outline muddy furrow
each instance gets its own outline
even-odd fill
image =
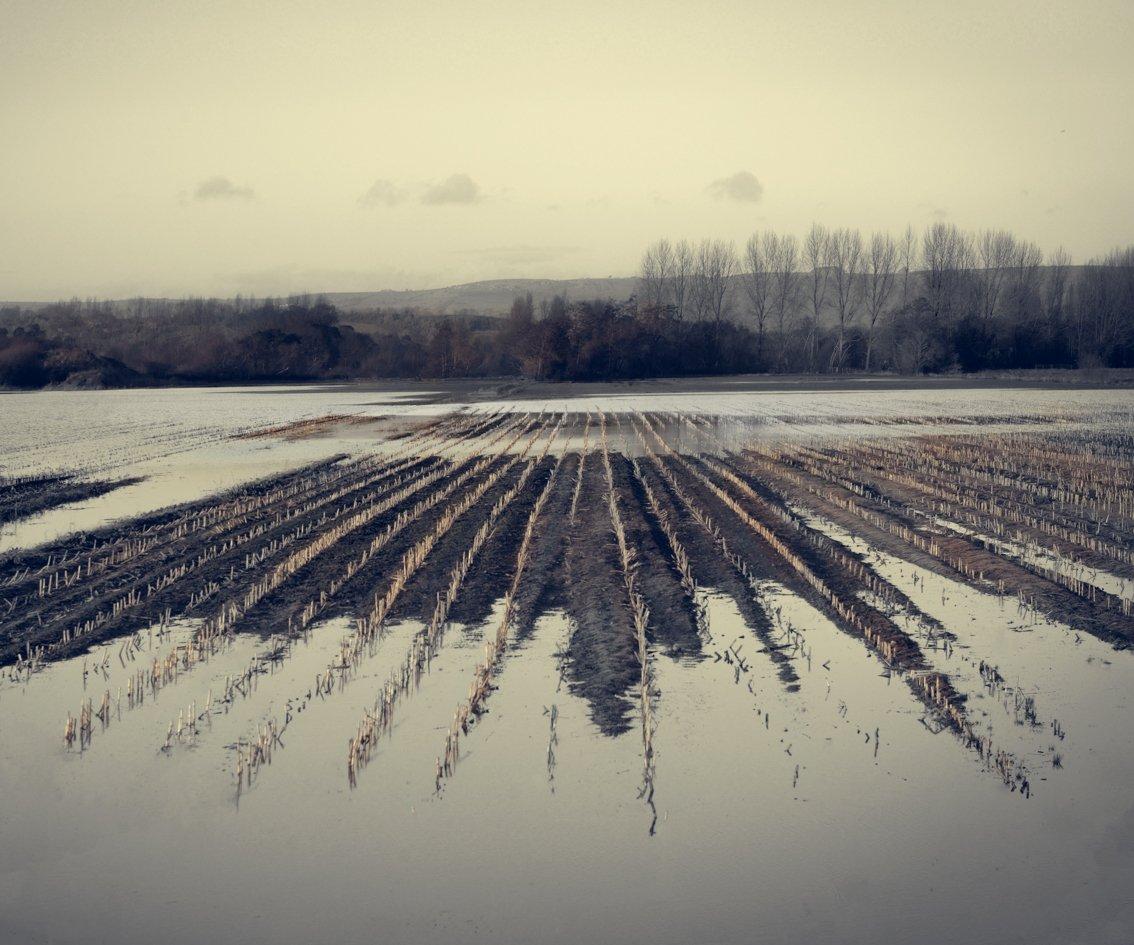
[[[1105,594],[1101,603],[1091,599],[1092,591],[1083,587],[1078,594],[1064,584],[1070,579],[1010,560],[977,539],[947,531],[905,505],[895,493],[879,502],[848,490],[839,480],[823,478],[821,469],[810,472],[793,469],[788,484],[795,483],[800,500],[823,514],[823,503],[837,506],[858,522],[844,520],[843,524],[857,531],[863,523],[874,528],[878,546],[915,564],[924,565],[926,555],[935,561],[934,570],[992,592],[1011,593],[1061,622],[1123,648],[1134,643],[1134,623],[1123,611],[1123,601]],[[778,473],[764,464],[763,471],[772,478]],[[787,473],[779,472],[780,479],[789,478]]]
[[[700,585],[684,543],[681,539],[671,513],[667,510],[665,502],[651,486],[637,458],[630,455],[627,459],[633,473],[634,493],[644,518],[659,548],[663,550],[667,564],[679,584],[697,636],[698,650],[711,638],[707,625],[707,615],[699,595]]]
[[[747,625],[776,669],[779,678],[789,692],[798,691],[799,677],[792,663],[793,655],[799,651],[800,642],[777,639],[770,616],[761,603],[760,580],[776,568],[755,567],[740,551],[739,543],[729,541],[713,519],[644,441],[643,446],[650,463],[640,465],[644,479],[650,484],[657,500],[672,516],[678,536],[685,544],[697,569],[703,574],[707,585],[732,597]],[[785,570],[776,577],[781,582],[789,577]],[[757,560],[767,562],[766,554]]]
[[[902,673],[911,690],[930,711],[959,736],[964,744],[985,759],[993,750],[992,742],[975,731],[965,711],[965,697],[954,688],[947,675],[930,667],[917,642],[885,615],[865,602],[858,594],[847,593],[846,585],[853,587],[853,575],[840,574],[831,558],[825,561],[818,549],[829,547],[830,541],[799,524],[795,534],[781,535],[751,511],[763,503],[747,494],[742,505],[727,477],[698,469],[691,461],[670,451],[662,458],[684,487],[700,493],[727,533],[739,526],[753,533],[795,573],[785,583],[833,617],[841,628],[864,641],[889,667]],[[1014,764],[1009,782],[1026,777],[1023,769]],[[828,574],[845,586],[837,590],[826,580]]]
[[[443,594],[449,582],[449,576],[469,547],[482,524],[479,516],[471,514],[462,517],[441,537],[431,551],[429,567],[421,569],[406,585],[399,597],[396,607],[389,612],[388,619],[413,619],[428,623],[435,609],[438,596]],[[477,610],[484,603],[470,598],[468,584],[475,577],[484,577],[489,585],[497,564],[492,554],[498,535],[505,534],[506,523],[514,520],[535,500],[536,494],[530,486],[520,491],[493,521],[493,527],[482,550],[478,550],[476,568],[463,583],[460,596],[451,603],[452,618],[457,620],[456,612],[464,607]],[[546,478],[546,470],[513,468],[482,500],[482,505],[491,506],[522,477],[539,483]]]
[[[237,629],[244,633],[259,627],[275,631],[265,647],[252,659],[243,673],[228,677],[218,699],[210,688],[207,699],[191,702],[170,725],[163,748],[170,749],[187,734],[194,741],[200,733],[197,725],[239,698],[250,698],[256,691],[256,679],[290,657],[292,642],[333,603],[336,593],[371,564],[383,560],[383,551],[393,544],[395,554],[401,534],[438,508],[460,487],[483,478],[490,459],[471,468],[461,477],[448,479],[438,490],[419,500],[410,510],[402,506],[380,531],[344,561],[333,547],[327,557],[319,555],[311,559],[318,565],[332,561],[338,565],[331,575],[320,573],[321,588],[313,590],[300,579],[294,586],[286,581],[254,587],[243,599],[231,602],[221,614],[228,622],[224,633],[218,631],[216,623],[207,623],[196,631],[187,644],[174,643],[164,655],[153,656],[129,677],[126,695],[127,711],[144,704],[146,698],[178,681],[194,667],[225,647]],[[86,714],[87,726],[79,725],[78,736],[81,749],[89,747],[93,733],[90,726],[91,710],[89,698],[80,707],[80,719]],[[134,662],[133,647],[135,640],[131,638],[119,654],[120,660]],[[384,516],[410,498],[409,486],[397,503],[387,501]],[[110,720],[101,708],[98,714],[106,728]],[[118,694],[116,716],[121,720],[121,693]],[[103,695],[103,709],[110,703],[109,689]],[[311,575],[311,570],[300,570],[301,579]],[[275,581],[279,569],[266,580]]]
[[[833,589],[845,596],[863,596],[866,592],[878,598],[889,608],[897,607],[918,619],[931,639],[950,636],[939,621],[920,610],[904,592],[883,577],[859,555],[808,526],[789,506],[782,494],[771,488],[765,478],[753,474],[748,464],[737,460],[716,435],[712,434],[712,444],[719,452],[718,456],[679,457],[684,463],[693,465],[695,474],[722,481],[726,491],[743,502],[779,541],[790,544],[798,537],[804,537],[803,555],[809,566],[818,571]]]
[[[958,521],[997,538],[1027,543],[1064,557],[1126,577],[1134,576],[1134,550],[1125,536],[1130,534],[1131,523],[1117,518],[1107,508],[1094,508],[1081,517],[1066,514],[1052,504],[1045,508],[1026,497],[1017,501],[1007,489],[997,488],[981,492],[958,484],[965,477],[959,469],[942,475],[928,469],[921,481],[908,482],[909,475],[897,476],[892,469],[873,473],[881,481],[880,490],[895,494],[906,504],[925,505],[928,512]]]
[[[246,589],[243,598],[233,599],[195,630],[188,643],[174,646],[164,658],[153,657],[152,665],[137,671],[137,696],[162,688],[225,646],[241,623],[260,603],[299,574],[342,539],[392,510],[399,509],[394,519],[353,558],[292,618],[277,640],[256,657],[242,676],[229,680],[219,705],[254,691],[254,677],[275,662],[290,656],[289,639],[302,633],[324,611],[340,589],[365,568],[376,555],[422,515],[443,504],[466,483],[477,478],[506,455],[536,422],[521,418],[494,436],[489,445],[507,440],[495,454],[478,458],[471,453],[455,465],[464,471],[454,476],[454,469],[445,470],[446,484],[430,493],[429,489],[442,478],[440,470],[423,476],[377,504],[365,508],[292,553],[268,574]],[[133,659],[131,646],[119,657]],[[409,504],[422,491],[426,495]],[[488,488],[487,482],[475,489]]]
[[[640,589],[639,573],[640,565],[640,550],[632,542],[632,537],[627,530],[619,499],[619,492],[611,461],[605,416],[599,412],[601,456],[605,475],[606,503],[611,527],[614,533],[618,550],[619,570],[622,578],[634,636],[634,651],[638,667],[637,690],[640,727],[643,746],[643,794],[647,796],[649,805],[653,803],[654,750],[653,741],[656,728],[653,709],[655,695],[649,643],[651,620],[648,604]]]
[[[578,459],[577,454],[566,454],[558,460],[562,465],[556,475],[542,511],[539,530],[531,541],[525,578],[513,603],[516,611],[515,634],[518,641],[527,638],[540,614],[556,605],[562,598],[562,563],[572,480]],[[468,626],[478,625],[488,619],[495,605],[506,592],[512,579],[516,553],[532,511],[555,466],[551,459],[545,459],[532,477],[532,485],[512,503],[494,530],[451,610],[450,619]]]
[[[613,453],[610,457],[614,485],[628,542],[636,551],[636,585],[651,611],[650,639],[675,658],[700,655],[701,643],[697,625],[697,617],[691,598],[682,586],[680,575],[675,573],[667,540],[659,524],[651,513],[647,499],[629,461],[622,455]]]
[[[213,545],[196,548],[184,558],[171,563],[159,561],[147,570],[133,571],[124,579],[84,592],[80,588],[72,600],[50,598],[22,624],[23,646],[46,642],[45,658],[58,658],[109,636],[134,631],[175,615],[187,614],[207,602],[221,601],[270,570],[281,555],[367,506],[444,466],[419,464],[406,475],[382,480],[376,488],[330,509],[310,510],[295,520],[263,523]],[[21,645],[21,626],[7,626],[18,649]]]
[[[256,572],[268,569],[272,560],[292,543],[331,524],[365,504],[373,501],[440,463],[436,457],[415,458],[297,506],[277,510],[271,518],[227,530],[208,544],[192,543],[185,538],[157,553],[133,559],[130,563],[60,590],[19,611],[21,619],[0,622],[0,632],[18,640],[33,628],[41,639],[59,634],[60,627],[77,627],[115,601],[125,598],[138,603],[115,614],[124,632],[147,624],[163,613],[182,613],[228,585],[254,579]]]
[[[513,455],[448,507],[429,532],[404,553],[383,594],[376,596],[370,612],[358,619],[355,630],[341,641],[339,652],[305,695],[298,695],[289,701],[285,718],[272,720],[260,742],[250,740],[238,748],[235,771],[239,790],[245,779],[249,785],[265,758],[260,745],[266,736],[269,756],[272,744],[284,747],[279,738],[294,716],[308,706],[313,698],[324,699],[345,687],[353,678],[357,668],[381,641],[387,622],[404,590],[421,570],[432,563],[431,554],[438,545],[469,512],[479,507],[487,495],[516,470],[521,470],[513,485],[499,495],[485,514],[471,544],[454,568],[445,594],[437,599],[434,615],[426,629],[415,636],[400,672],[396,672],[399,694],[408,692],[411,678],[417,684],[428,661],[435,653],[447,622],[448,609],[497,521],[516,496],[524,490],[539,460],[527,458],[545,432],[538,418],[529,425],[535,432],[527,439],[519,453]],[[514,438],[493,460],[501,459],[515,442]],[[559,430],[556,426],[545,447],[545,452]],[[352,784],[357,767],[352,764],[350,770]],[[484,470],[483,459],[473,470]]]
[[[685,474],[682,484],[701,500],[725,532],[744,542],[735,531],[736,523],[747,528],[747,541],[756,560],[776,560],[781,583],[801,590],[800,579],[813,590],[827,608],[844,608],[852,615],[860,633],[885,661],[896,668],[920,671],[925,668],[919,645],[884,614],[862,600],[872,588],[862,577],[867,573],[854,562],[849,565],[831,540],[801,523],[793,528],[778,518],[768,503],[755,500],[715,470],[703,466],[695,459],[667,457],[670,467],[680,476]]]
[[[1099,551],[1114,553],[1128,560],[1130,519],[1108,501],[1104,505],[1081,493],[1079,488],[1053,483],[1040,483],[999,471],[981,470],[978,457],[969,453],[954,457],[935,449],[940,442],[933,438],[919,438],[907,443],[902,451],[887,443],[862,443],[851,449],[800,449],[802,455],[825,466],[845,468],[851,479],[877,486],[881,483],[910,490],[921,498],[964,505],[979,512],[983,508],[1053,535],[1099,537]],[[985,443],[986,452],[996,447]]]
[[[638,672],[633,629],[621,579],[617,545],[611,530],[605,500],[602,464],[592,455],[585,464],[574,523],[570,530],[565,559],[565,606],[573,625],[567,649],[566,677],[570,690],[588,703],[593,721],[605,734],[614,735],[626,732],[630,726],[628,717],[632,706],[627,697],[637,678]]]
[[[880,574],[860,555],[808,525],[789,505],[783,494],[772,488],[767,480],[752,474],[745,464],[731,457],[718,458],[702,457],[695,461],[699,467],[724,479],[726,485],[741,496],[760,506],[765,520],[782,539],[788,539],[793,531],[801,533],[812,547],[819,551],[825,567],[833,564],[834,570],[827,575],[834,585],[839,579],[836,572],[843,574],[848,582],[843,593],[861,593],[862,587],[879,598],[890,608],[896,607],[916,617],[931,638],[951,637],[949,633],[937,619],[925,613],[899,588]]]
[[[230,632],[235,623],[338,542],[390,512],[396,511],[395,517],[330,582],[317,598],[310,599],[303,609],[297,623],[288,628],[290,633],[300,631],[322,612],[328,601],[398,535],[424,515],[441,506],[468,483],[478,479],[492,467],[496,467],[495,475],[502,475],[516,458],[502,466],[500,464],[516,443],[538,425],[538,421],[520,420],[502,430],[486,445],[486,449],[498,448],[484,457],[471,453],[445,470],[429,473],[405,486],[381,502],[368,506],[331,530],[320,534],[314,541],[292,553],[264,579],[249,589],[244,598],[223,608],[196,633],[197,643],[204,643]],[[488,479],[480,484],[487,488]]]
[[[344,456],[338,455],[311,465],[267,478],[222,495],[135,518],[126,523],[115,523],[94,531],[72,536],[31,549],[17,549],[0,557],[0,590],[16,588],[28,583],[34,588],[40,579],[59,573],[60,579],[81,565],[85,573],[96,573],[159,547],[162,543],[197,530],[197,520],[207,520],[211,525],[245,515],[253,508],[274,503],[295,488],[295,483],[312,477],[337,475]]]
[[[47,561],[38,568],[24,566],[22,582],[36,584],[37,597],[43,598],[73,584],[89,585],[93,579],[131,568],[142,559],[178,560],[205,542],[223,540],[235,531],[290,512],[350,494],[350,490],[365,488],[374,478],[403,468],[418,455],[429,455],[429,450],[421,448],[430,437],[423,433],[392,453],[348,461],[341,455],[320,463],[306,466],[182,508],[186,511],[180,515],[165,514],[135,519],[125,526],[117,525],[87,535],[69,537],[57,546],[37,550],[31,554]],[[5,583],[9,589],[18,583],[11,577]]]
[[[70,476],[51,476],[45,477],[10,479],[0,478],[0,525],[15,523],[65,505],[91,499],[142,481],[141,476],[114,480],[83,479]]]
[[[1115,521],[1103,508],[1088,508],[1076,516],[1065,506],[1040,502],[1031,494],[1001,483],[991,486],[967,485],[968,471],[959,461],[946,466],[928,461],[925,441],[917,441],[912,458],[909,449],[903,456],[878,447],[864,458],[865,448],[830,453],[823,466],[850,468],[860,481],[872,483],[878,493],[894,491],[902,495],[904,501],[926,506],[928,510],[964,519],[969,524],[1004,537],[1013,534],[1098,567],[1108,568],[1123,574],[1134,573],[1134,553],[1128,541],[1130,522]]]
[[[337,544],[301,575],[264,599],[259,608],[245,620],[244,629],[265,636],[297,623],[303,607],[344,571],[348,562],[358,558],[363,550],[394,521],[400,509],[392,509]],[[380,583],[381,576],[391,571],[409,547],[434,528],[445,512],[445,505],[439,504],[426,510],[369,559],[363,571],[356,572],[349,581],[341,584],[333,602],[329,603],[322,616],[328,618],[346,614],[354,616],[364,611],[375,594],[374,582]],[[484,502],[489,501],[515,480],[516,472],[512,470],[493,486]],[[491,466],[465,482],[462,488],[473,488],[493,473]],[[453,548],[448,533],[441,543],[447,553]],[[447,478],[438,481],[436,485],[443,488],[453,479]]]
[[[434,611],[425,629],[414,637],[400,668],[395,670],[375,700],[372,710],[367,710],[348,746],[348,779],[353,786],[361,767],[368,763],[379,739],[392,726],[396,708],[420,686],[424,675],[444,640],[444,632],[453,605],[458,598],[467,578],[503,516],[518,494],[536,490],[536,498],[527,517],[528,526],[518,546],[514,576],[504,601],[504,615],[493,639],[486,640],[484,661],[476,667],[467,700],[455,713],[445,744],[444,763],[438,756],[436,772],[438,790],[443,774],[450,774],[456,762],[460,733],[466,733],[488,691],[495,666],[507,645],[509,628],[516,615],[514,604],[518,585],[525,568],[535,523],[553,490],[562,464],[562,457],[546,468],[547,455],[553,440],[560,430],[561,424],[553,432],[539,458],[528,463],[515,487],[497,502],[469,545],[464,558],[453,567],[446,590],[438,596]],[[533,474],[540,468],[547,469],[542,484],[536,485]]]
[[[590,440],[591,416],[587,414],[583,429],[583,435],[581,447],[579,454],[579,460],[574,472],[572,494],[572,499],[569,511],[569,520],[573,527],[576,520],[579,501],[583,483],[586,464],[590,449]]]
[[[418,500],[412,508],[404,510],[352,560],[318,597],[308,601],[289,631],[304,630],[317,617],[322,616],[339,591],[379,556],[407,529],[414,529],[421,518],[440,510],[431,528],[402,554],[383,592],[374,592],[368,609],[357,617],[355,629],[341,642],[339,660],[332,663],[324,677],[324,684],[316,683],[317,692],[327,688],[336,675],[343,684],[370,647],[381,641],[390,611],[406,586],[425,563],[438,542],[491,490],[521,463],[543,434],[539,418],[521,421],[517,433],[511,425],[494,437],[493,444],[510,436],[497,452],[476,459],[472,453],[463,462],[468,468],[441,489]],[[524,444],[517,455],[510,452],[522,439]],[[518,490],[509,493],[509,503]]]
[[[486,703],[494,687],[493,680],[498,673],[501,659],[512,641],[520,639],[519,628],[535,621],[534,607],[540,596],[538,589],[524,594],[525,580],[532,572],[534,563],[531,553],[538,539],[536,532],[546,514],[565,465],[562,455],[552,468],[526,518],[522,534],[518,543],[509,586],[503,600],[503,612],[492,638],[486,642],[484,660],[475,667],[467,700],[458,707],[445,738],[441,754],[436,758],[435,787],[439,793],[445,780],[453,775],[460,756],[461,739],[469,734],[469,728],[479,717],[487,712]],[[378,714],[378,733],[386,725]],[[546,582],[546,576],[535,576],[537,584]],[[374,712],[381,713],[385,710],[376,703]]]
[[[202,539],[225,535],[226,531],[275,512],[278,508],[301,504],[322,493],[343,488],[416,455],[428,455],[436,450],[427,444],[445,445],[444,433],[459,421],[451,418],[423,426],[400,442],[396,450],[347,462],[344,453],[195,502],[171,508],[79,536],[71,536],[61,542],[21,554],[20,569],[50,576],[53,569],[65,568],[69,574],[80,564],[89,575],[128,562],[133,558],[162,549],[164,545],[190,535]],[[0,580],[9,587],[13,584],[6,570],[0,569]],[[2,568],[7,569],[10,561],[7,557]]]
[[[345,538],[378,518],[397,511],[399,506],[420,491],[449,478],[450,474],[473,463],[476,455],[470,454],[455,465],[447,462],[416,470],[409,476],[392,482],[366,502],[353,501],[342,518],[329,524],[324,519],[322,531],[314,531],[316,538],[309,540],[313,530],[305,527],[291,532],[296,541],[288,543],[292,549],[281,562],[265,573],[263,568],[256,568],[262,574],[245,574],[242,581],[236,581],[235,567],[230,568],[229,581],[206,586],[204,592],[194,592],[190,605],[197,605],[204,599],[212,598],[223,587],[233,585],[235,593],[223,607],[220,615],[205,625],[194,640],[194,652],[202,641],[216,636],[217,625],[231,626],[230,617],[245,614],[256,603]],[[109,628],[123,611],[131,610],[144,598],[135,592],[129,596],[116,599],[111,608],[99,610],[94,616],[75,626],[47,649],[65,650],[86,644],[94,633],[101,638],[109,633]],[[487,445],[491,446],[527,428],[528,422],[518,417],[497,433]]]

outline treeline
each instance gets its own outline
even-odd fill
[[[753,370],[758,361],[757,338],[752,331],[723,317],[718,320],[678,320],[660,309],[640,306],[635,300],[570,302],[560,295],[535,307],[530,294],[515,300],[499,340],[524,377],[549,380],[602,380],[670,376],[741,373]]]
[[[754,234],[739,254],[731,243],[707,240],[697,244],[659,240],[644,252],[639,277],[637,311],[674,322],[733,320],[755,333],[757,353],[750,370],[803,372],[891,370],[906,373],[1038,367],[1128,367],[1134,364],[1134,246],[1076,267],[1063,249],[1045,258],[1039,247],[1006,231],[969,232],[938,222],[919,235],[909,227],[900,237],[813,225],[803,239],[770,231]]]
[[[343,322],[335,308],[323,300],[301,297],[288,300],[134,300],[126,303],[71,301],[30,309],[0,309],[0,386],[31,388],[47,386],[93,387],[174,384],[431,377],[461,373],[468,364],[453,361],[451,335],[476,343],[481,370],[507,374],[513,364],[491,361],[491,345],[481,342],[480,335],[499,333],[500,319],[461,318],[459,326],[411,312],[392,312],[362,317],[363,330]]]
[[[628,300],[573,301],[561,296],[534,302],[530,294],[516,299],[506,318],[467,313],[446,317],[406,309],[342,314],[323,299],[66,302],[30,309],[0,308],[0,386],[21,388],[398,378],[442,378],[520,375],[545,380],[586,380],[758,372],[886,371],[912,373],[996,369],[1134,367],[1134,247],[1076,267],[1062,250],[1045,257],[1036,246],[1002,231],[970,233],[939,222],[917,236],[910,228],[901,237],[813,226],[803,240],[771,231],[754,234],[739,254],[733,244],[709,239],[698,244],[658,240],[643,255],[636,294]]]

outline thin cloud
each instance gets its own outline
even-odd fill
[[[405,190],[389,180],[383,179],[378,179],[371,186],[358,200],[358,205],[364,208],[393,207],[405,201]]]
[[[715,199],[746,203],[758,203],[763,197],[763,186],[753,173],[746,171],[739,171],[732,175],[718,179],[709,184],[708,191]]]
[[[455,173],[442,182],[428,186],[421,197],[421,202],[428,205],[473,204],[479,201],[482,195],[480,186],[466,173]]]
[[[229,178],[222,176],[215,176],[201,182],[194,191],[194,199],[198,201],[219,200],[247,200],[255,197],[252,187],[235,185]]]
[[[367,292],[416,289],[424,286],[445,285],[450,281],[446,272],[428,270],[409,270],[397,267],[384,267],[369,269],[335,268],[311,268],[290,263],[267,268],[217,273],[213,280],[217,293],[225,295],[240,293],[266,297],[280,297],[298,294],[316,295],[334,292]]]
[[[920,211],[927,216],[937,220],[946,220],[950,215],[948,209],[933,203],[924,201],[917,204],[916,209]]]
[[[480,248],[469,248],[450,250],[449,252],[454,255],[521,254],[536,252],[544,253],[548,252],[565,253],[572,253],[580,251],[582,247],[578,245],[562,244],[530,244],[523,243]]]
[[[519,244],[504,246],[489,247],[482,249],[463,249],[449,251],[452,255],[478,258],[482,262],[501,265],[520,266],[552,263],[561,260],[563,256],[574,254],[581,251],[581,247],[573,245],[540,245]]]

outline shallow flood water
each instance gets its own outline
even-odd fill
[[[916,699],[903,676],[801,594],[767,576],[753,593],[790,653],[799,687],[787,687],[732,596],[701,577],[706,633],[698,653],[650,645],[654,758],[647,771],[635,696],[627,694],[627,731],[605,730],[568,667],[575,618],[557,602],[512,634],[495,674],[486,709],[462,738],[460,760],[438,789],[436,758],[504,611],[500,593],[475,621],[453,620],[419,684],[411,688],[352,788],[347,773],[347,744],[426,622],[398,615],[328,694],[310,693],[357,625],[345,615],[316,619],[245,695],[211,713],[194,734],[169,742],[170,727],[191,702],[199,708],[271,644],[241,633],[134,708],[117,708],[83,751],[63,743],[64,720],[84,699],[123,687],[134,670],[186,640],[198,624],[184,620],[162,637],[143,635],[133,662],[116,638],[24,677],[5,669],[0,691],[0,942],[408,942],[875,943],[879,942],[1126,943],[1134,933],[1134,750],[1134,656],[1016,600],[904,560],[817,516],[807,521],[857,553],[924,615],[901,624],[921,640],[929,663],[964,693],[975,727],[1028,764],[1031,797],[1006,786]],[[311,439],[213,440],[179,454],[141,454],[117,468],[149,470],[147,482],[19,524],[3,536],[0,550],[25,547],[331,456],[374,448],[364,430],[337,430]],[[905,398],[888,391],[827,410],[818,393],[799,412],[804,428],[816,413],[939,417],[957,408],[932,391]],[[237,790],[232,746],[287,714],[291,718],[270,760]],[[227,429],[346,412],[340,392],[293,410],[261,406]],[[985,391],[969,414],[1050,413],[1058,405],[1014,390],[1002,401]],[[1057,408],[1116,423],[1122,400],[1086,391]],[[786,397],[739,394],[726,405],[740,414],[781,417]],[[722,395],[643,409],[721,413]],[[548,410],[638,410],[638,405],[564,402]],[[922,626],[936,620],[950,632],[951,647],[927,643]],[[1038,720],[1018,725],[1015,692],[1032,697]],[[991,693],[977,666],[995,662],[1005,685]],[[723,426],[738,441],[754,433],[739,420]],[[88,455],[113,455],[103,440]],[[379,593],[378,573],[360,578]]]
[[[610,740],[588,723],[584,706],[558,683],[555,654],[563,635],[562,619],[544,618],[530,643],[511,656],[490,714],[477,726],[456,777],[436,796],[431,765],[476,653],[474,642],[452,642],[354,792],[346,784],[341,740],[381,678],[377,667],[290,729],[285,750],[238,800],[225,744],[256,724],[256,715],[221,716],[195,746],[159,751],[179,693],[172,690],[97,737],[84,757],[62,751],[57,710],[82,690],[80,659],[50,668],[24,687],[8,683],[1,692],[3,770],[4,822],[4,933],[10,941],[232,941],[317,941],[331,929],[344,942],[477,940],[598,941],[615,932],[630,941],[991,941],[1122,941],[1129,924],[1130,844],[1134,813],[1124,786],[1134,773],[1123,725],[1134,720],[1131,667],[1091,640],[1078,645],[1055,629],[1022,637],[989,618],[983,632],[986,647],[1026,640],[1011,666],[1041,684],[1044,703],[1068,728],[1065,764],[1025,802],[958,758],[958,745],[922,726],[904,688],[817,614],[799,613],[815,655],[799,693],[787,696],[766,673],[750,693],[722,663],[660,661],[655,815],[638,796],[642,771],[636,731]],[[291,671],[260,680],[259,697],[282,701],[321,664],[301,654]],[[244,644],[192,680],[196,691],[246,660],[252,648]],[[716,640],[745,636],[739,617],[718,606],[709,618]],[[549,706],[558,706],[554,767],[548,771]]]

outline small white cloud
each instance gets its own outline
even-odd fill
[[[455,173],[442,182],[428,186],[421,197],[421,202],[429,205],[470,204],[478,202],[481,198],[481,187],[466,173]]]
[[[751,172],[745,171],[739,171],[733,175],[715,180],[708,187],[708,191],[715,199],[746,203],[756,203],[760,201],[763,195],[763,186]]]
[[[222,176],[215,176],[201,182],[194,191],[194,199],[198,201],[217,200],[247,200],[255,197],[252,187],[235,185],[229,178]]]

